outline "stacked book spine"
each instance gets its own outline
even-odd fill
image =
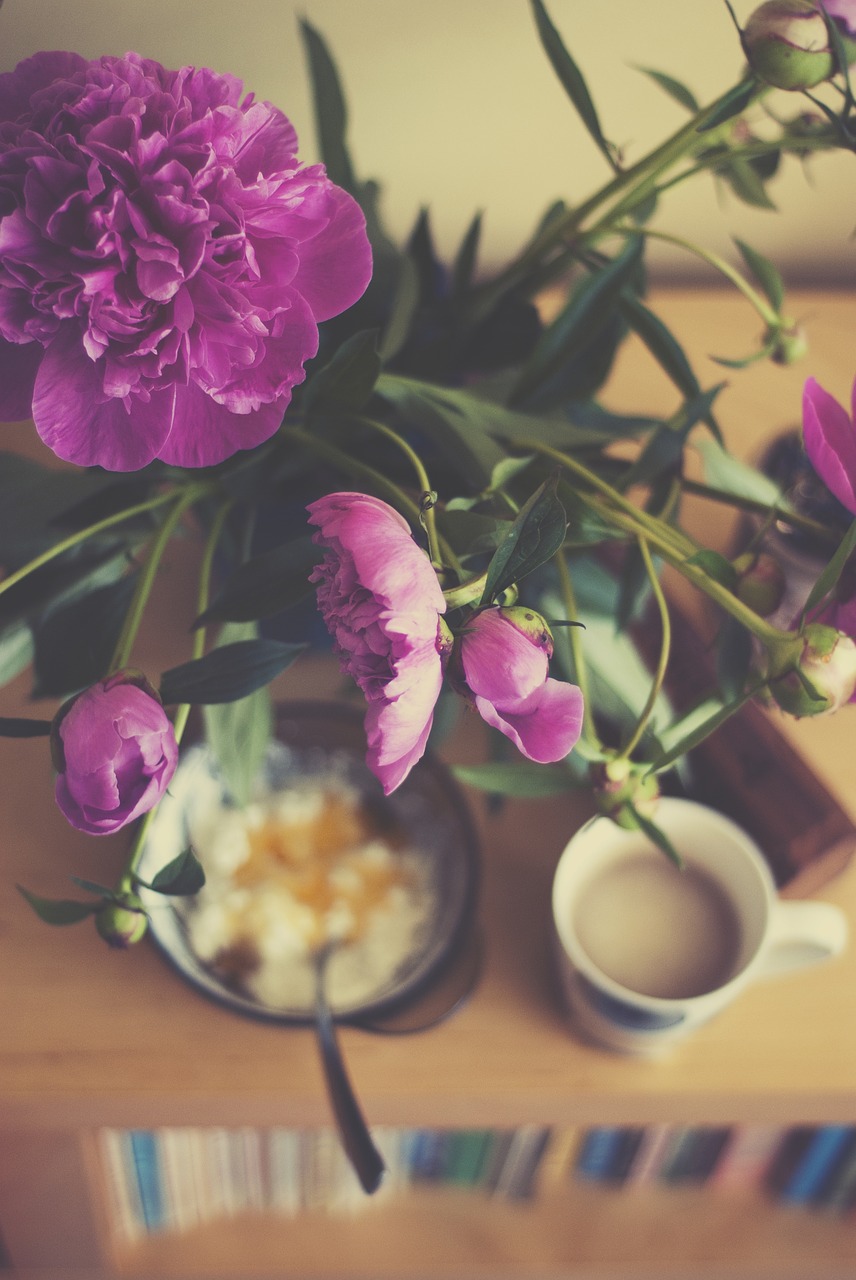
[[[251,1212],[293,1217],[308,1211],[349,1214],[364,1211],[404,1190],[436,1187],[514,1202],[526,1202],[559,1188],[566,1192],[579,1183],[629,1191],[643,1186],[710,1188],[711,1192],[758,1193],[782,1205],[856,1216],[856,1127],[675,1126],[564,1128],[524,1125],[513,1128],[452,1129],[374,1128],[373,1135],[388,1168],[379,1193],[365,1197],[333,1130],[186,1128],[146,1130],[104,1129],[97,1135],[112,1221],[117,1237],[128,1243],[152,1233],[191,1230],[208,1222]]]

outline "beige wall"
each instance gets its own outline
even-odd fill
[[[422,202],[430,205],[440,249],[451,252],[476,209],[485,209],[485,256],[494,261],[512,251],[553,198],[582,199],[607,177],[606,167],[578,123],[541,51],[526,0],[6,0],[0,15],[0,70],[41,48],[71,48],[87,56],[136,50],[172,66],[195,63],[235,73],[259,96],[273,100],[292,117],[301,135],[303,156],[317,156],[297,17],[303,14],[326,35],[340,66],[351,107],[351,147],[361,174],[382,179],[388,221],[398,237],[406,234]],[[550,0],[550,12],[588,78],[607,135],[633,160],[683,122],[684,112],[632,66],[649,65],[684,79],[706,101],[736,79],[743,61],[723,0]],[[780,214],[750,210],[729,195],[720,198],[706,176],[675,191],[659,216],[660,227],[694,237],[717,251],[732,255],[730,236],[738,234],[777,260],[791,281],[856,283],[856,155],[841,153],[814,161],[811,184],[794,161],[772,188]],[[682,253],[658,248],[650,259],[659,272],[697,278],[697,263]],[[734,0],[741,20],[752,10],[752,2]]]

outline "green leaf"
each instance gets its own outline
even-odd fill
[[[755,468],[733,456],[714,440],[705,439],[698,441],[694,440],[692,446],[701,457],[706,483],[726,494],[755,501],[782,510],[790,510],[790,504],[783,498],[781,486]]]
[[[757,95],[762,87],[754,77],[750,77],[737,85],[725,96],[717,108],[698,129],[698,133],[705,133],[717,128],[726,121],[741,113],[753,100]]]
[[[105,675],[131,603],[138,575],[136,570],[115,582],[48,609],[33,627],[34,639],[34,697],[64,697],[87,687]]]
[[[0,686],[7,684],[30,664],[33,654],[33,640],[31,628],[26,622],[16,622],[0,631]]]
[[[12,623],[28,620],[46,609],[81,596],[118,580],[128,569],[127,546],[124,550],[120,539],[111,545],[77,547],[55,558],[16,583],[0,596],[0,626],[5,627]]]
[[[686,400],[692,400],[701,393],[700,385],[684,351],[675,337],[658,316],[647,308],[631,290],[625,290],[621,295],[619,306],[623,317]],[[710,412],[703,418],[717,439],[721,439],[721,432],[713,416]]]
[[[195,705],[227,702],[244,697],[266,685],[295,661],[305,647],[266,639],[254,639],[235,642],[214,649],[201,658],[190,661],[163,673],[159,693],[165,705],[189,703]]]
[[[307,386],[303,403],[307,414],[310,418],[319,411],[332,410],[359,411],[370,399],[381,368],[381,361],[378,351],[378,329],[359,331],[343,342],[329,362],[312,377]]]
[[[561,84],[592,138],[612,167],[617,170],[614,150],[603,135],[595,107],[582,74],[564,44],[558,32],[552,23],[541,0],[531,0],[537,28],[542,45]]]
[[[685,559],[685,563],[701,568],[708,577],[724,586],[732,592],[737,584],[737,574],[732,563],[725,557],[714,550],[703,548]]]
[[[657,83],[667,94],[693,114],[699,112],[699,103],[689,88],[680,81],[669,75],[645,66],[637,66],[636,69],[647,75]]]
[[[482,214],[477,212],[466,232],[452,266],[451,275],[451,291],[453,298],[459,297],[469,289],[474,279],[477,256],[481,233]]]
[[[565,511],[556,494],[558,476],[553,476],[542,484],[521,509],[489,564],[481,604],[488,604],[503,591],[548,561],[563,544],[567,525]]]
[[[29,738],[49,735],[51,731],[51,720],[0,717],[0,736],[16,738]]]
[[[735,238],[735,242],[749,270],[762,289],[766,296],[777,313],[781,311],[785,296],[785,287],[780,273],[772,262],[739,238]]]
[[[751,207],[775,210],[776,206],[767,193],[763,178],[751,162],[740,156],[731,156],[727,161],[716,167],[715,172],[718,177],[726,181],[738,198]]]
[[[429,434],[468,485],[480,490],[486,488],[494,467],[505,455],[489,434],[489,426],[501,411],[498,407],[465,391],[447,388],[405,377],[384,373],[378,380],[376,389],[379,395],[394,405],[410,426],[417,426]]]
[[[205,883],[205,871],[191,848],[187,848],[158,872],[150,883],[138,879],[137,883],[155,892],[168,896],[191,896],[199,892]]]
[[[206,706],[203,711],[207,743],[218,763],[229,791],[236,804],[243,807],[250,801],[253,784],[264,760],[273,729],[273,716],[269,690],[263,686],[244,698],[222,704]],[[223,645],[255,637],[255,627],[250,624],[226,624],[218,640]]]
[[[632,802],[628,802],[628,806],[643,833],[673,862],[678,869],[682,869],[684,864],[682,858],[662,829],[639,810]]]
[[[42,921],[51,925],[60,926],[78,923],[88,916],[95,914],[100,908],[102,902],[87,903],[65,899],[55,900],[37,896],[18,884],[18,890]]]
[[[110,478],[93,471],[63,470],[47,467],[30,459],[8,452],[0,452],[0,560],[7,568],[20,566],[54,544],[58,538],[57,525],[63,514],[110,483]]]
[[[316,127],[320,152],[329,177],[333,182],[355,194],[357,183],[346,142],[347,126],[347,109],[339,76],[334,61],[322,36],[307,20],[301,19],[300,28],[308,63],[312,88]]]
[[[809,615],[835,587],[856,545],[856,520],[849,527],[832,557],[814,584],[803,608],[803,617]]]
[[[473,766],[453,766],[453,773],[460,782],[473,788],[495,794],[525,798],[544,798],[565,793],[579,786],[578,781],[564,768],[558,765],[541,765],[530,762],[501,762],[497,761]]]
[[[253,621],[271,616],[296,604],[311,593],[313,588],[308,576],[323,556],[323,550],[307,536],[294,539],[248,560],[232,573],[222,590],[204,613],[194,621],[194,629],[214,621]]]
[[[759,692],[759,686],[752,686],[725,703],[716,699],[707,700],[703,705],[702,711],[709,714],[694,713],[690,719],[689,715],[680,727],[687,729],[675,739],[674,733],[663,736],[666,741],[671,743],[650,765],[648,773],[663,771],[696,747],[743,706],[751,698]]]
[[[398,273],[389,314],[379,345],[379,355],[382,363],[387,364],[400,352],[409,338],[412,326],[419,304],[420,286],[419,273],[415,263],[409,256],[401,255],[398,266]]]
[[[716,648],[717,682],[724,701],[729,701],[739,696],[745,688],[751,667],[753,654],[753,645],[751,633],[734,618],[729,616],[725,618],[719,632]]]
[[[642,237],[629,236],[622,252],[604,266],[584,279],[573,292],[568,303],[541,337],[523,368],[510,396],[510,403],[517,406],[592,340],[593,336],[613,320],[619,297],[637,274],[642,261],[643,247]]]
[[[114,891],[110,887],[94,882],[74,876],[69,877],[73,883],[87,892],[94,894],[102,898],[111,897]]]

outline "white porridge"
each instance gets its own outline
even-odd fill
[[[335,943],[326,969],[326,991],[334,1008],[365,1004],[384,990],[419,944],[435,912],[436,898],[424,858],[407,844],[401,832],[380,823],[355,788],[333,774],[328,778],[300,777],[287,789],[264,796],[242,809],[227,807],[210,795],[206,804],[193,804],[188,836],[206,872],[206,884],[185,911],[190,948],[217,977],[272,1009],[310,1010],[314,1002],[314,951],[329,942]]]

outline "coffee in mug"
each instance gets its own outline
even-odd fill
[[[689,861],[681,870],[658,850],[642,850],[618,861],[591,879],[581,892],[575,908],[574,928],[581,945],[592,961],[604,974],[626,987],[649,996],[667,998],[699,996],[708,993],[729,980],[736,970],[740,951],[739,915],[729,896],[715,878]]]
[[[754,841],[737,824],[710,807],[684,799],[660,797],[652,818],[684,860],[681,870],[640,830],[627,831],[605,816],[592,819],[570,840],[558,862],[553,884],[553,916],[555,951],[566,1000],[576,1028],[588,1039],[617,1051],[657,1055],[728,1005],[750,981],[799,969],[839,954],[847,942],[847,921],[841,910],[827,903],[778,900],[770,868]]]

